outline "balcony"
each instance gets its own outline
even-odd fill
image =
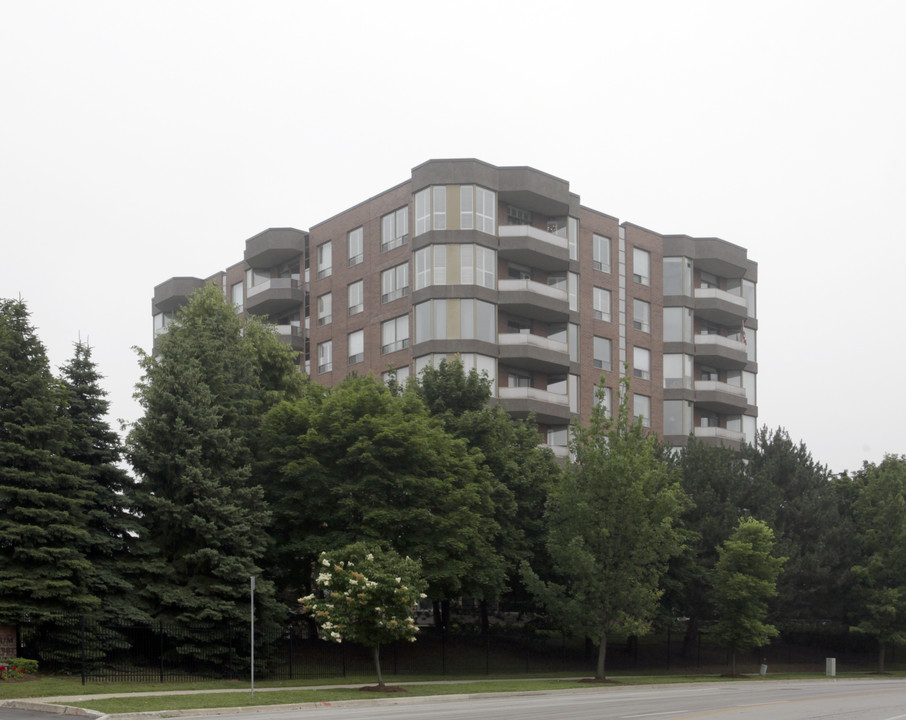
[[[695,393],[695,403],[698,408],[721,414],[742,414],[748,406],[745,390],[740,387],[717,381],[696,381],[694,385]]]
[[[302,327],[294,325],[276,325],[275,327],[281,341],[289,345],[295,351],[304,351],[305,345],[305,331]]]
[[[498,230],[499,242],[498,257],[548,271],[567,269],[569,264],[569,252],[567,239],[527,225],[501,225]]]
[[[559,394],[536,388],[528,387],[499,387],[498,392],[498,398],[510,414],[519,419],[524,419],[531,413],[535,414],[537,422],[544,425],[560,425],[567,424],[572,418],[568,395]]]
[[[248,289],[246,296],[246,309],[248,313],[267,316],[287,312],[297,308],[301,308],[304,298],[304,291],[296,278],[271,278]]]
[[[695,302],[694,309],[696,316],[711,322],[723,325],[736,326],[741,326],[746,319],[748,314],[747,302],[744,298],[716,288],[695,288],[694,293]]]
[[[257,269],[269,269],[284,263],[298,259],[300,266],[304,254],[306,233],[292,228],[271,228],[260,233],[247,240],[244,258],[250,267]]]
[[[509,313],[523,317],[539,319],[544,322],[565,322],[569,312],[567,291],[530,280],[524,279],[498,280],[499,299],[497,303]]]
[[[747,349],[745,343],[715,334],[698,334],[694,336],[695,348],[695,361],[720,368],[729,369],[743,369],[747,363]]]
[[[707,427],[695,426],[693,433],[695,438],[709,445],[723,445],[735,449],[740,449],[745,440],[745,435],[741,432],[735,431],[719,427]]]
[[[154,312],[172,313],[179,308],[187,304],[189,296],[204,286],[205,281],[199,278],[191,277],[174,277],[154,287],[154,295],[152,301]]]
[[[552,445],[543,443],[538,446],[544,448],[549,448],[557,460],[564,461],[569,458],[569,450],[568,446]]]
[[[533,371],[551,373],[564,372],[569,366],[570,361],[567,343],[527,333],[502,333],[498,335],[499,358],[514,367]]]

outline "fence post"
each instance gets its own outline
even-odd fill
[[[289,663],[289,679],[294,680],[293,650],[293,643],[294,629],[292,625],[290,625],[289,630],[288,647],[289,655],[288,659]]]
[[[162,620],[159,620],[159,680],[162,685],[164,682],[164,648],[163,625]]]
[[[80,640],[81,662],[81,683],[84,687],[86,683],[86,675],[87,669],[86,665],[85,630],[85,617],[83,613],[80,617]]]

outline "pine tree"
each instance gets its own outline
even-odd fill
[[[105,417],[109,407],[105,392],[100,385],[101,377],[92,359],[90,346],[80,341],[75,346],[73,357],[62,369],[62,379],[68,391],[68,416],[71,422],[64,455],[75,462],[87,483],[87,493],[83,517],[89,537],[85,547],[85,555],[91,563],[90,588],[93,594],[103,598],[103,602],[94,615],[100,619],[128,622],[144,619],[134,602],[131,580],[140,572],[132,541],[137,526],[136,519],[124,509],[124,493],[131,483],[128,473],[116,464],[121,461],[122,447],[119,437],[110,427]]]
[[[71,424],[66,409],[67,393],[50,371],[45,349],[36,334],[23,301],[2,299],[0,303],[0,517],[0,621],[15,622],[24,615],[36,619],[57,613],[90,611],[100,604],[87,585],[91,566],[83,551],[90,535],[84,526],[84,512],[89,492],[77,465],[65,457],[64,453]]]
[[[261,488],[253,479],[254,442],[263,409],[294,387],[295,380],[271,376],[274,366],[292,367],[280,351],[278,338],[252,321],[245,327],[218,289],[209,287],[197,292],[158,341],[157,356],[142,355],[143,377],[136,394],[145,411],[128,436],[128,456],[139,477],[131,494],[135,511],[141,516],[142,538],[154,555],[146,565],[146,578],[140,594],[155,619],[178,622],[185,627],[214,623],[244,624],[248,617],[247,589],[250,576],[257,576],[256,605],[264,619],[274,616],[273,583],[261,575],[259,564],[266,546],[269,515]],[[210,658],[227,649],[207,642],[203,633],[188,636],[180,652]]]

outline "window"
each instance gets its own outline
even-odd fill
[[[685,436],[692,432],[693,420],[693,410],[692,403],[682,400],[665,400],[663,404],[664,412],[664,435],[680,435]]]
[[[358,364],[364,360],[364,330],[358,330],[348,334],[348,365]]]
[[[719,281],[717,276],[711,273],[702,271],[700,274],[700,288],[708,288],[719,289]]]
[[[611,340],[595,336],[593,339],[594,363],[594,368],[609,371],[612,369],[612,347]]]
[[[360,227],[349,232],[347,236],[348,260],[348,266],[351,267],[363,262],[364,258],[363,247],[363,228]]]
[[[595,318],[609,322],[611,319],[611,292],[602,288],[595,287],[593,290],[593,309]]]
[[[318,373],[324,373],[332,371],[332,341],[329,340],[318,344]]]
[[[578,260],[578,220],[573,217],[569,217],[567,221],[567,226],[568,230],[567,234],[569,258],[572,260]]]
[[[688,258],[682,257],[665,257],[663,260],[663,291],[664,295],[677,295],[692,296],[692,262]]]
[[[246,271],[246,279],[248,288],[252,288],[270,280],[270,274],[251,268]]]
[[[511,388],[528,388],[532,387],[532,379],[530,374],[523,374],[513,370],[508,370],[507,373],[508,379],[507,386]]]
[[[634,299],[633,304],[633,324],[634,328],[643,332],[650,333],[650,303],[638,299]]]
[[[638,394],[634,394],[633,399],[633,415],[636,420],[640,419],[643,427],[651,427],[651,399],[647,396]]]
[[[471,299],[435,299],[415,305],[415,344],[434,339],[474,339],[490,342],[496,342],[496,306],[492,303]]]
[[[415,290],[423,289],[431,284],[431,247],[427,247],[419,250],[415,253]]]
[[[496,252],[486,247],[476,245],[474,254],[475,270],[475,284],[491,289],[495,289],[496,269]]]
[[[383,253],[407,243],[408,241],[408,205],[382,217],[382,228],[381,249]]]
[[[331,275],[332,269],[332,241],[328,241],[317,246],[317,279],[325,278]]]
[[[756,374],[748,371],[742,371],[742,386],[745,390],[748,405],[757,405],[756,396]]]
[[[427,188],[415,194],[415,235],[417,236],[431,229],[430,202],[430,188]]]
[[[409,319],[408,315],[404,315],[397,318],[382,323],[382,354],[386,354],[407,348],[409,345]]]
[[[693,356],[686,354],[665,354],[663,358],[664,366],[664,388],[672,389],[681,388],[692,389],[693,385]]]
[[[243,310],[243,282],[239,282],[232,285],[231,290],[231,298],[234,308],[237,313]]]
[[[593,269],[601,271],[611,273],[611,241],[609,237],[593,234]]]
[[[351,316],[362,312],[364,308],[363,289],[363,280],[359,280],[348,285],[347,296],[348,294],[348,315]]]
[[[565,426],[549,428],[547,432],[547,445],[554,447],[566,447],[568,444],[569,432],[569,428]]]
[[[633,371],[634,377],[642,379],[649,380],[651,376],[650,357],[650,350],[634,346],[633,351]]]
[[[571,311],[578,311],[579,279],[578,274],[570,272],[567,276],[568,306]]]
[[[408,261],[382,272],[381,276],[382,298],[382,303],[387,303],[406,296],[409,292],[409,280]]]
[[[742,282],[742,294],[747,303],[748,313],[748,317],[752,318],[756,317],[756,286],[754,282],[744,279]]]
[[[650,285],[650,253],[640,248],[633,248],[633,278],[635,282],[644,285]]]
[[[469,244],[445,244],[428,246],[415,252],[415,289],[419,290],[430,285],[459,284],[474,284],[492,289],[496,288],[496,254],[494,250],[482,246]]]
[[[390,383],[391,379],[395,379],[400,386],[404,386],[410,375],[410,369],[408,365],[382,372],[382,381],[386,384]]]
[[[444,186],[435,186],[433,189],[433,228],[436,230],[443,230],[447,228],[446,219],[446,194],[447,188]]]
[[[510,225],[532,225],[532,215],[529,211],[513,206],[507,206],[507,223]]]
[[[594,405],[596,407],[603,407],[605,417],[612,418],[612,388],[595,386]]]
[[[663,338],[664,342],[684,342],[691,343],[693,340],[692,336],[693,326],[692,309],[683,307],[665,307],[663,310]]]
[[[570,322],[567,327],[568,337],[568,343],[569,357],[571,362],[579,362],[579,325]]]
[[[318,326],[322,326],[332,322],[332,293],[327,293],[318,297],[317,300]]]
[[[415,193],[415,236],[431,230],[475,230],[494,235],[496,234],[496,193],[481,187],[470,185],[433,186]],[[459,212],[455,212],[458,200]]]

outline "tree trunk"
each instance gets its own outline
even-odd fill
[[[379,686],[383,688],[385,685],[382,675],[380,663],[380,644],[377,642],[373,648],[373,658],[377,675],[378,681]]]
[[[879,673],[885,673],[885,666],[886,644],[884,640],[879,640],[879,657],[878,661],[879,669]]]
[[[606,633],[602,633],[599,645],[596,674],[594,679],[598,680],[602,680],[606,679],[605,672],[605,661],[607,645],[607,637]]]

